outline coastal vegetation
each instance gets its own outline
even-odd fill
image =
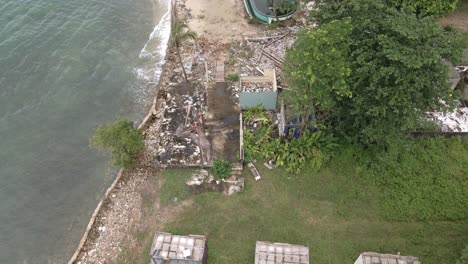
[[[113,165],[127,169],[132,168],[136,165],[136,154],[144,149],[144,144],[142,135],[137,129],[133,127],[133,121],[122,119],[117,119],[117,120],[104,126],[101,125],[97,127],[90,141],[91,148],[92,147],[102,151],[109,152],[111,153]]]

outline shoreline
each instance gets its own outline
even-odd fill
[[[138,126],[144,137],[146,147],[143,153],[139,158],[139,164],[133,170],[120,170],[119,174],[103,196],[95,210],[79,245],[68,264],[101,263],[114,263],[125,248],[126,244],[132,245],[139,242],[132,237],[139,227],[139,222],[142,218],[143,210],[146,205],[144,199],[148,188],[153,188],[152,193],[159,192],[160,183],[159,170],[163,168],[157,159],[157,147],[163,140],[160,134],[162,130],[165,111],[171,107],[166,104],[169,92],[174,95],[175,85],[184,83],[175,49],[170,45],[171,37],[169,37],[159,79],[150,109]],[[260,32],[259,27],[250,25],[243,13],[232,12],[233,9],[243,10],[243,4],[235,0],[223,0],[220,4],[226,15],[234,23],[229,25],[233,27],[231,32],[224,30],[222,26],[227,24],[225,19],[217,20],[220,14],[207,12],[209,3],[198,0],[171,0],[170,5],[171,22],[176,13],[179,18],[186,20],[192,30],[196,29],[200,44],[210,47],[202,52],[208,52],[205,58],[209,60],[209,67],[202,69],[212,73],[216,61],[220,59],[226,59],[227,53],[226,49],[232,42],[241,42],[245,37]],[[173,218],[186,204],[167,209],[159,205],[159,198],[157,194],[152,205],[157,213],[152,220],[152,233],[154,228],[161,228]],[[189,82],[197,82],[204,83],[205,73],[200,77],[195,71],[189,78]],[[212,29],[214,23],[217,27],[216,30]],[[235,30],[241,28],[241,33]],[[207,16],[202,18],[201,14]]]
[[[122,183],[124,174],[128,173],[130,175],[126,175],[129,179],[136,175],[132,175],[132,171],[126,171],[123,169],[119,169],[116,177],[112,183],[107,189],[98,203],[80,240],[77,247],[67,264],[81,263],[79,260],[81,255],[86,252],[85,248],[87,244],[92,243],[91,234],[95,229],[99,229],[97,226],[97,218],[101,215],[105,215],[105,207],[111,203],[109,199],[112,192],[117,191],[116,186]],[[158,91],[160,91],[163,86],[164,78],[168,73],[168,66],[173,63],[169,58],[171,46],[171,36],[172,28],[170,29],[168,42],[166,46],[164,58],[162,59],[161,72],[155,90],[156,92],[154,96],[153,101],[149,110],[137,127],[144,133],[148,126],[148,123],[154,119],[158,115],[160,111],[165,111],[158,106]],[[168,7],[172,22],[174,12],[173,8],[177,8],[178,0],[169,0]],[[163,22],[164,14],[160,21]],[[136,169],[141,166],[139,164]],[[145,49],[146,45],[142,50],[143,51]],[[153,34],[154,30],[150,33]],[[155,25],[156,28],[159,25]]]

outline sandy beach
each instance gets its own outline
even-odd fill
[[[191,29],[197,32],[199,36],[205,37],[211,40],[218,40],[226,42],[234,38],[240,38],[246,35],[251,35],[258,32],[258,28],[250,24],[242,2],[237,0],[185,0],[186,9],[190,12],[190,18],[189,25]]]

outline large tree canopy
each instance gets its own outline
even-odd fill
[[[335,104],[339,97],[346,97],[351,95],[347,82],[351,71],[350,67],[349,48],[348,44],[351,27],[349,21],[334,21],[320,28],[313,30],[305,30],[298,33],[298,39],[293,48],[287,52],[286,65],[286,71],[290,86],[290,89],[284,91],[286,101],[290,111],[299,114],[306,126],[305,121],[313,114],[317,116],[317,110],[326,111],[331,109]]]
[[[378,0],[349,0],[345,1],[327,1],[316,14],[322,28],[349,20],[352,29],[346,39],[338,43],[332,41],[326,45],[319,46],[324,56],[330,56],[330,50],[343,49],[343,43],[348,43],[345,49],[349,51],[349,58],[336,59],[341,67],[336,69],[332,63],[330,67],[340,72],[342,68],[348,68],[352,71],[348,76],[344,76],[349,87],[350,96],[342,97],[335,101],[331,123],[336,132],[349,138],[367,144],[383,142],[390,136],[414,129],[422,112],[443,107],[442,100],[450,101],[451,93],[447,86],[447,68],[442,64],[443,59],[452,60],[462,54],[453,32],[447,32],[430,17],[421,18],[414,14],[392,8]],[[300,68],[294,71],[308,71],[308,64],[317,64],[317,61],[308,56],[309,50],[306,45],[296,45],[297,53],[303,53],[303,64],[296,64]],[[333,91],[332,81],[343,81],[335,75],[327,75],[320,82],[329,92]],[[314,90],[318,85],[310,81],[307,93],[319,101],[323,100]],[[297,43],[304,41],[307,34],[301,34]],[[348,61],[349,65],[341,65],[341,61]],[[320,101],[314,103],[320,106]],[[314,41],[309,45],[316,45]]]
[[[448,14],[452,12],[457,8],[457,4],[461,1],[457,0],[382,0],[387,6],[395,8],[399,10],[404,10],[407,12],[412,12],[420,16],[442,16]],[[337,11],[339,16],[347,10],[340,8],[350,2],[350,0],[316,0],[316,6],[319,6],[321,10],[328,9],[322,14],[326,16],[331,15],[336,15]],[[328,12],[332,10],[335,12]],[[380,3],[380,0],[376,1]]]
[[[418,14],[427,15],[431,15],[440,16],[448,14],[454,11],[459,1],[460,0],[387,0],[388,3],[398,8],[406,8]]]

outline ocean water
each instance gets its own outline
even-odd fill
[[[0,263],[66,263],[76,247],[100,198],[115,176],[115,169],[110,167],[108,157],[99,154],[87,145],[95,127],[121,117],[139,121],[147,111],[154,95],[170,27],[169,23],[168,0],[0,0]]]

